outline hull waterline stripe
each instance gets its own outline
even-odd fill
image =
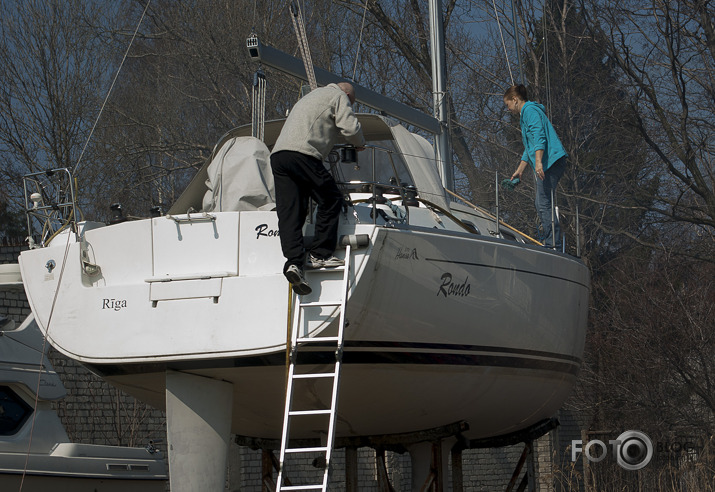
[[[379,346],[382,342],[364,342],[357,344],[346,342],[342,361],[346,365],[378,364],[393,365],[429,365],[497,367],[530,370],[552,371],[576,375],[580,368],[581,359],[566,355],[534,351],[528,355],[519,350],[502,348],[492,349],[483,348],[476,353],[466,353],[464,347],[447,345],[453,352],[438,350],[432,344],[400,344],[401,350],[386,350]],[[103,376],[115,376],[135,374],[163,372],[170,369],[182,371],[276,366],[285,367],[285,353],[281,351],[276,353],[257,356],[252,356],[148,363],[100,364],[84,364]],[[304,353],[305,360],[300,363],[312,363],[319,364],[334,362],[334,351],[318,349]],[[420,345],[420,351],[410,351],[406,345]],[[432,351],[426,351],[427,347],[432,347]]]

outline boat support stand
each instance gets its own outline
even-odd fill
[[[514,490],[521,492],[525,491],[536,492],[535,460],[534,451],[534,440],[548,433],[559,425],[558,419],[550,418],[541,421],[525,429],[512,433],[490,438],[458,441],[452,449],[452,492],[463,492],[462,477],[462,450],[471,449],[496,448],[524,443],[524,447],[509,483],[506,488],[506,492]],[[514,489],[523,469],[525,463],[527,468],[519,485]]]
[[[377,488],[379,492],[393,492],[385,460],[385,450],[400,453],[410,452],[412,467],[412,492],[443,492],[447,490],[445,483],[448,475],[447,460],[451,460],[452,471],[451,490],[455,492],[463,492],[462,453],[466,449],[496,448],[524,443],[524,449],[505,491],[536,491],[536,485],[533,441],[549,432],[558,426],[558,419],[552,418],[543,420],[521,431],[490,438],[468,440],[462,434],[469,428],[467,423],[459,422],[438,428],[403,434],[336,438],[335,448],[345,448],[345,492],[358,492],[358,447],[372,447],[376,453]],[[274,492],[276,488],[274,477],[279,465],[273,450],[280,450],[280,441],[245,437],[236,435],[234,440],[238,445],[262,450],[262,492]],[[305,440],[302,444],[308,446],[315,444],[314,440]],[[520,482],[524,465],[526,469]]]
[[[230,438],[233,392],[233,385],[223,381],[181,372],[166,371],[166,407],[170,485],[172,492],[224,492]]]

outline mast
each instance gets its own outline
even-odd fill
[[[434,116],[438,120],[440,127],[440,132],[435,134],[435,147],[437,163],[443,186],[448,189],[453,190],[453,179],[448,122],[448,112],[446,92],[446,69],[444,44],[444,32],[441,0],[429,0],[430,36],[430,43],[432,66]]]

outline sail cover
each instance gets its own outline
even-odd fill
[[[219,151],[214,157],[207,169],[208,178],[205,182],[207,189],[203,198],[203,212],[235,211],[270,210],[275,207],[273,175],[271,171],[269,157],[270,153],[265,144],[255,137],[234,137],[223,145]]]
[[[410,132],[400,124],[390,126],[394,138],[403,156],[418,191],[419,196],[449,211],[448,201],[438,173],[434,152],[429,142],[419,135]]]

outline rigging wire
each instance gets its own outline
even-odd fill
[[[34,410],[32,414],[32,420],[29,435],[29,439],[22,476],[20,483],[19,492],[22,492],[23,487],[29,465],[33,437],[37,413],[37,409],[39,402],[39,394],[45,356],[45,351],[47,347],[47,340],[49,337],[50,324],[53,316],[62,280],[64,274],[70,247],[70,239],[72,235],[68,231],[63,260],[58,279],[46,325],[46,330],[44,334],[42,348],[40,351],[40,360],[38,372],[37,384],[35,389]]]
[[[548,36],[546,15],[547,5],[547,0],[544,0],[542,14],[542,34],[544,45],[545,80],[546,96],[546,106],[548,113],[548,117],[551,121],[552,117],[551,92],[550,64],[549,59]]]
[[[292,22],[295,30],[303,60],[307,77],[311,90],[317,89],[317,84],[310,50],[303,19],[299,2],[292,1],[290,5],[290,10]]]
[[[112,82],[106,94],[105,98],[85,143],[84,147],[83,147],[77,162],[72,172],[75,174],[79,168],[86,149],[91,139],[111,93],[130,50],[139,28],[142,23],[150,4],[151,0],[148,0],[142,14],[119,66]]]
[[[506,60],[512,85],[514,85],[514,77],[512,71],[510,62],[504,38],[495,0],[493,0],[493,4],[495,13],[495,18],[496,18],[500,36],[505,55]]]
[[[523,73],[523,67],[522,63],[518,32],[516,20],[516,10],[515,1],[511,0],[512,8],[512,19],[514,30],[514,35],[516,51],[518,60],[519,72],[519,84],[525,84]]]
[[[367,4],[368,0],[365,0],[364,9],[361,27],[356,51],[354,68],[352,76],[353,82],[355,79],[357,68],[362,37],[364,29],[366,17],[367,9]]]

